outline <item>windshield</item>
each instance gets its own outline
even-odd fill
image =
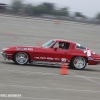
[[[83,46],[82,45],[77,43],[76,46],[76,48],[85,49],[87,48]]]
[[[55,41],[51,40],[47,42],[42,45],[42,47],[46,48],[51,46]]]

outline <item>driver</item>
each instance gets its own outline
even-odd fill
[[[59,42],[58,48],[61,49],[63,48],[63,43],[61,42]]]

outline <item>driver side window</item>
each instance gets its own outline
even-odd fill
[[[70,43],[64,42],[56,42],[54,46],[53,47],[53,48],[57,47],[59,49],[69,49]]]
[[[59,47],[59,42],[56,42],[53,47],[53,48],[58,47]]]

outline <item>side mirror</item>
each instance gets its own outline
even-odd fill
[[[54,50],[56,51],[58,48],[59,47],[55,47]]]

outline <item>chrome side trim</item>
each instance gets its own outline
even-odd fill
[[[31,60],[32,64],[41,65],[52,65],[53,66],[57,65],[58,66],[62,64],[61,62],[53,62],[45,61],[41,61]],[[69,64],[68,62],[67,64]]]

